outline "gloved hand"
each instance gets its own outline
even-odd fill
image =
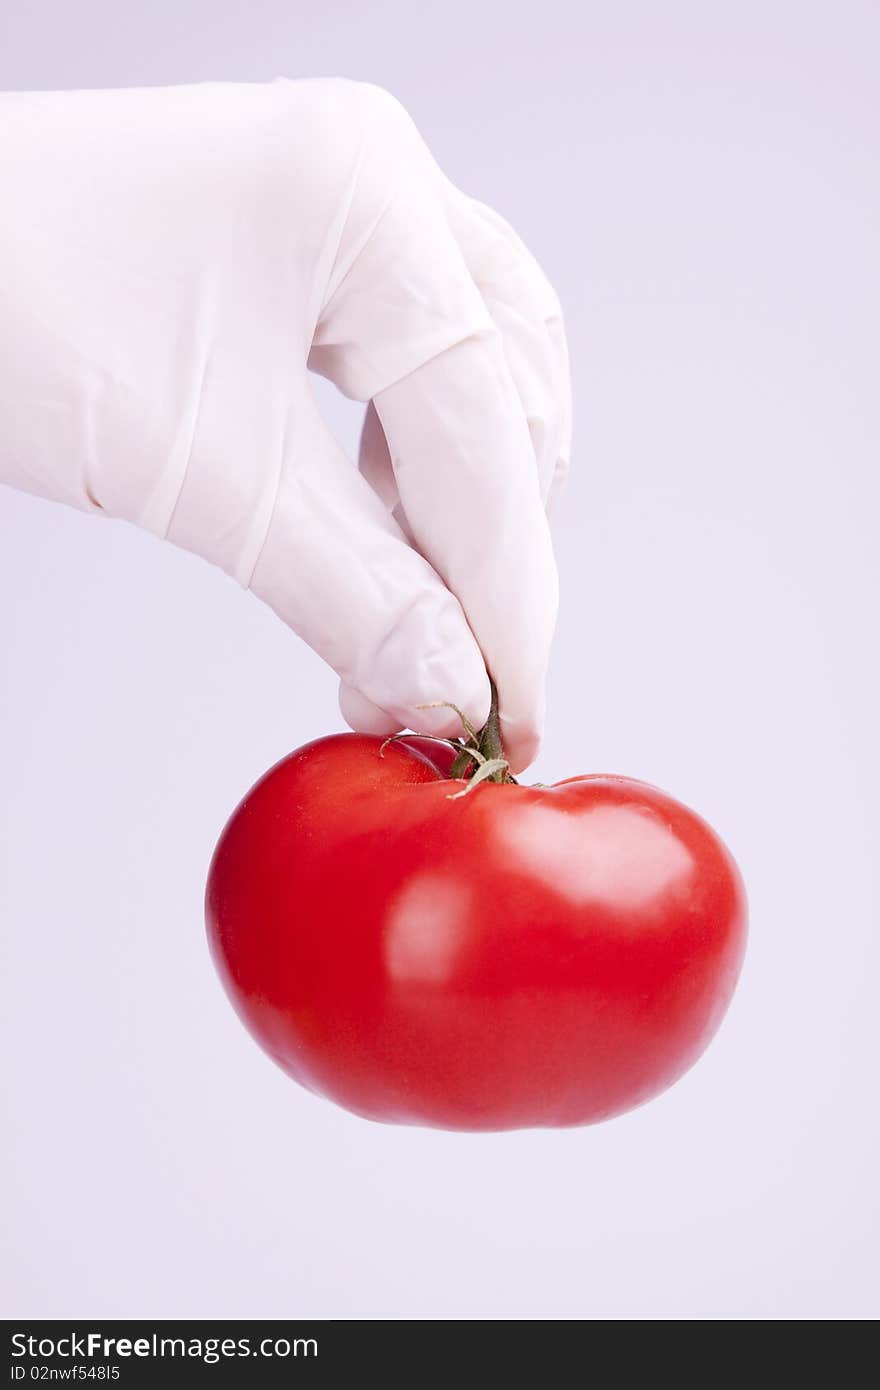
[[[213,562],[264,600],[339,673],[341,710],[352,727],[380,734],[407,726],[443,736],[462,732],[451,710],[419,710],[421,703],[450,699],[479,727],[489,711],[488,666],[499,688],[503,740],[514,772],[532,760],[540,737],[545,669],[557,606],[555,569],[543,505],[562,481],[569,449],[570,386],[559,302],[530,255],[502,219],[454,188],[437,167],[410,119],[393,97],[366,83],[278,78],[265,84],[207,83],[163,88],[0,94],[0,480],[76,507],[129,520]],[[307,365],[368,406],[357,469],[350,465],[318,415]]]

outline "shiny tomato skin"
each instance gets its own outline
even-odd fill
[[[702,818],[654,786],[618,776],[586,776],[545,788],[486,783],[453,800],[465,782],[446,780],[422,750],[364,735],[342,734],[311,742],[277,764],[247,793],[221,834],[209,871],[205,913],[211,952],[233,1005],[259,1044],[299,1083],[372,1120],[466,1130],[579,1125],[599,1121],[641,1104],[668,1087],[692,1065],[714,1035],[734,991],[746,942],[746,899],[737,866],[719,838]]]
[[[444,777],[448,777],[457,754],[457,749],[444,742],[416,735],[404,735],[398,740],[408,747],[415,750],[428,760]]]

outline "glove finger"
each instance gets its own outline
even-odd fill
[[[486,662],[498,686],[503,740],[514,772],[526,767],[538,751],[543,720],[543,695],[548,653],[556,616],[557,578],[529,432],[498,334],[494,332],[459,343],[376,395],[374,403],[389,449],[400,498],[418,548],[460,601]]]
[[[339,687],[339,707],[344,719],[354,731],[382,736],[387,736],[399,732],[404,726],[389,712],[375,705],[356,688],[341,680]]]
[[[376,94],[358,180],[350,198],[324,300],[315,325],[307,364],[352,399],[366,401],[428,360],[472,335],[493,331],[492,320],[468,270],[460,248],[450,229],[435,164],[408,114],[385,93]]]
[[[417,546],[400,497],[386,438],[374,404],[369,402],[365,413],[359,443],[358,466],[362,475],[397,522],[410,543]]]
[[[544,501],[557,494],[570,456],[571,426],[571,389],[568,350],[559,300],[539,265],[511,227],[494,210],[462,195],[450,185],[447,200],[450,222],[472,276],[492,318],[501,333],[506,359],[529,425]]]
[[[559,439],[549,484],[544,497],[546,511],[551,514],[565,488],[570,470],[572,434],[572,394],[568,347],[562,317],[549,321],[547,326],[560,368],[560,372],[564,382]]]
[[[568,351],[562,318],[554,293],[536,263],[513,232],[497,215],[452,190],[455,197],[468,205],[466,212],[457,211],[454,222],[469,268],[475,274],[487,308],[502,335],[506,357],[528,422],[546,508],[551,510],[563,488],[569,468],[571,433],[571,393]],[[373,405],[367,407],[359,450],[359,468],[411,540],[413,535],[400,500],[386,441]],[[509,234],[512,244],[508,243],[502,228]]]
[[[291,437],[272,518],[248,586],[337,671],[345,686],[360,694],[370,707],[346,696],[342,711],[354,726],[373,733],[407,727],[440,736],[460,735],[461,725],[452,710],[420,710],[421,705],[444,699],[457,704],[478,727],[486,720],[490,695],[483,659],[457,599],[423,556],[410,546],[378,497],[347,459],[321,419],[311,393],[304,391],[291,414]],[[388,722],[377,728],[376,709],[385,713]]]

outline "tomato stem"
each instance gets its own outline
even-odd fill
[[[478,741],[479,750],[487,760],[504,760],[504,754],[500,731],[500,724],[498,706],[498,694],[494,681],[490,678],[491,700],[489,714],[485,725],[480,733]]]
[[[515,783],[504,755],[500,731],[497,688],[490,675],[490,708],[487,720],[479,734],[458,706],[448,701],[437,701],[417,706],[421,709],[449,708],[455,712],[462,724],[466,738],[436,738],[416,732],[418,737],[427,738],[457,750],[457,754],[449,770],[448,777],[453,780],[470,778],[468,787],[457,795],[461,796],[473,786],[488,780],[498,783]],[[380,746],[380,757],[388,744],[402,738],[405,742],[406,735],[393,735]]]
[[[469,742],[476,744],[476,749],[464,745],[451,766],[449,773],[450,779],[458,779],[473,771],[475,778],[479,771],[479,780],[489,780],[500,783],[513,781],[504,754],[500,731],[497,688],[490,676],[491,701],[487,720],[479,734],[471,732]],[[486,764],[493,765],[490,773],[483,770]]]

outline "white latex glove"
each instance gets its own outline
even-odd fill
[[[556,576],[543,504],[562,478],[570,444],[568,367],[559,303],[538,267],[505,222],[449,184],[398,102],[374,86],[343,80],[275,81],[0,95],[0,480],[81,509],[127,519],[208,559],[260,596],[340,674],[343,716],[356,729],[385,733],[405,726],[444,735],[461,733],[454,713],[417,707],[435,700],[453,700],[479,728],[489,708],[487,665],[499,687],[503,737],[514,772],[532,760],[540,737],[545,669],[555,619]],[[306,367],[326,375],[349,397],[369,403],[357,470],[347,462],[316,410]]]

